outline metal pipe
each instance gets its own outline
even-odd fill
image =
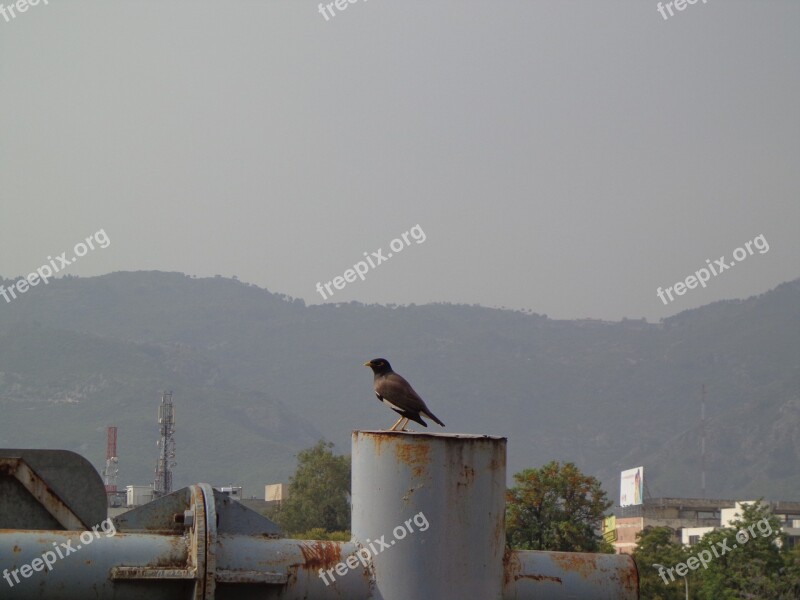
[[[232,593],[237,598],[265,598],[270,588],[277,591],[282,599],[325,598],[346,598],[352,600],[368,600],[370,596],[370,569],[357,559],[345,562],[359,550],[354,543],[276,539],[239,535],[219,535],[216,545],[216,568],[213,574],[200,572],[193,563],[190,539],[186,536],[117,533],[109,538],[102,532],[88,544],[81,542],[95,535],[91,532],[57,531],[2,531],[0,554],[0,598],[19,600],[46,598],[50,600],[84,600],[88,598],[113,598],[117,600],[168,600],[197,597],[193,590],[204,580],[213,579],[216,590],[212,598],[222,598]],[[319,569],[332,569],[336,582],[319,577]],[[335,569],[340,562],[347,567],[347,577],[339,577]],[[45,552],[51,567],[42,565]],[[26,568],[20,573],[22,565],[33,565],[39,569]],[[65,556],[58,559],[58,551]]]
[[[114,598],[120,600],[137,600],[146,597],[155,600],[168,600],[179,597],[184,582],[175,576],[178,571],[185,573],[189,554],[186,540],[182,537],[144,534],[117,534],[108,538],[102,531],[99,538],[93,532],[63,531],[29,531],[3,530],[0,534],[0,567],[3,571],[0,583],[0,598],[23,599],[73,600],[91,598]],[[157,568],[164,577],[158,581],[148,581],[143,586],[116,580],[111,575],[113,569],[121,565],[131,568]],[[46,560],[50,568],[42,564]]]
[[[633,560],[629,556],[579,553],[505,551],[505,524],[506,439],[498,437],[377,431],[362,431],[353,433],[352,459],[353,477],[353,537],[362,546],[383,536],[390,546],[373,557],[377,593],[382,600],[400,600],[432,597],[443,600],[469,598],[513,600],[579,598],[633,600],[638,599],[638,574]],[[403,540],[396,539],[396,533],[409,525],[408,519],[423,513],[430,527],[403,532]]]
[[[550,600],[569,600],[577,598],[590,598],[594,600],[639,600],[638,572],[632,557],[625,555],[562,552],[520,551],[508,551],[504,560],[504,600],[543,598]]]
[[[506,439],[486,436],[363,431],[353,434],[353,541],[344,543],[279,539],[277,525],[203,484],[184,488],[117,517],[113,527],[95,527],[90,531],[0,529],[0,597],[6,600],[83,600],[87,598],[123,600],[238,600],[291,599],[405,600],[412,598],[507,600],[586,598],[624,600],[638,599],[638,578],[635,565],[629,556],[570,553],[506,551],[504,530]],[[102,518],[89,499],[84,500],[69,482],[86,481],[105,497],[99,476],[87,462],[72,454],[63,457],[73,467],[62,475],[52,468],[58,451],[14,451],[0,476],[0,489],[12,490],[0,499],[8,523],[60,522],[74,514],[84,522]],[[46,495],[23,497],[26,506],[20,511],[18,494],[31,493],[29,489],[47,489]],[[40,485],[41,469],[47,468],[48,481]],[[36,518],[36,509],[58,517]]]
[[[205,483],[181,490],[124,515],[119,523],[139,531],[126,532],[107,527],[93,532],[0,530],[0,589],[0,598],[18,600],[47,598],[51,600],[84,600],[88,598],[113,598],[117,600],[168,600],[182,598],[197,600],[232,598],[239,600],[260,600],[266,597],[368,600],[371,596],[371,574],[368,562],[355,557],[358,547],[354,543],[275,539],[271,522],[231,501],[220,497]]]
[[[358,431],[353,433],[352,456],[352,530],[355,541],[371,547],[367,540],[380,540],[383,536],[390,547],[373,557],[377,590],[382,600],[406,600],[410,598],[435,598],[442,600],[469,598],[492,600],[501,598],[504,546],[505,438],[473,435],[451,435],[382,431]]]

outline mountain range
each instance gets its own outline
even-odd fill
[[[63,448],[79,452],[103,469],[106,425],[119,427],[120,485],[151,483],[158,451],[156,415],[162,390],[174,391],[177,448],[176,487],[202,481],[218,485],[244,485],[244,496],[262,496],[264,484],[285,481],[293,473],[296,453],[323,438],[335,443],[338,452],[349,453],[351,430],[389,428],[395,416],[375,399],[366,360],[383,356],[410,382],[447,426],[444,431],[508,436],[509,474],[554,460],[575,462],[582,471],[600,477],[611,498],[618,501],[619,471],[644,464],[646,493],[652,496],[700,496],[701,432],[706,436],[707,497],[798,499],[800,490],[800,278],[755,297],[717,302],[653,323],[643,321],[553,320],[544,315],[476,306],[445,304],[389,306],[354,303],[313,305],[230,278],[196,278],[173,272],[118,272],[89,278],[67,276],[29,290],[10,303],[0,302],[0,447]],[[706,421],[701,424],[701,389],[705,385]]]

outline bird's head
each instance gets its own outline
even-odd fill
[[[375,374],[382,374],[391,372],[392,370],[391,366],[387,360],[383,358],[376,358],[371,360],[364,363],[364,366],[370,367]]]

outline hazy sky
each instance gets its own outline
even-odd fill
[[[315,2],[302,0],[215,1],[50,0],[0,23],[0,269],[5,277],[28,273],[101,228],[112,241],[108,248],[87,253],[66,272],[84,276],[119,270],[163,270],[231,276],[314,303],[323,301],[314,285],[330,280],[418,224],[426,236],[327,300],[396,303],[447,301],[531,309],[557,318],[658,318],[720,299],[756,295],[800,274],[800,3],[796,0],[702,0],[664,21],[652,0],[451,1],[359,0],[326,21]],[[761,234],[770,247],[664,306],[655,288],[670,286]]]

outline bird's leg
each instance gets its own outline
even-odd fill
[[[404,423],[401,425],[400,430],[401,431],[406,431],[406,428],[409,422],[409,419],[407,418],[403,418]]]
[[[389,430],[390,431],[395,431],[397,426],[404,420],[404,417],[401,416],[394,424]]]

